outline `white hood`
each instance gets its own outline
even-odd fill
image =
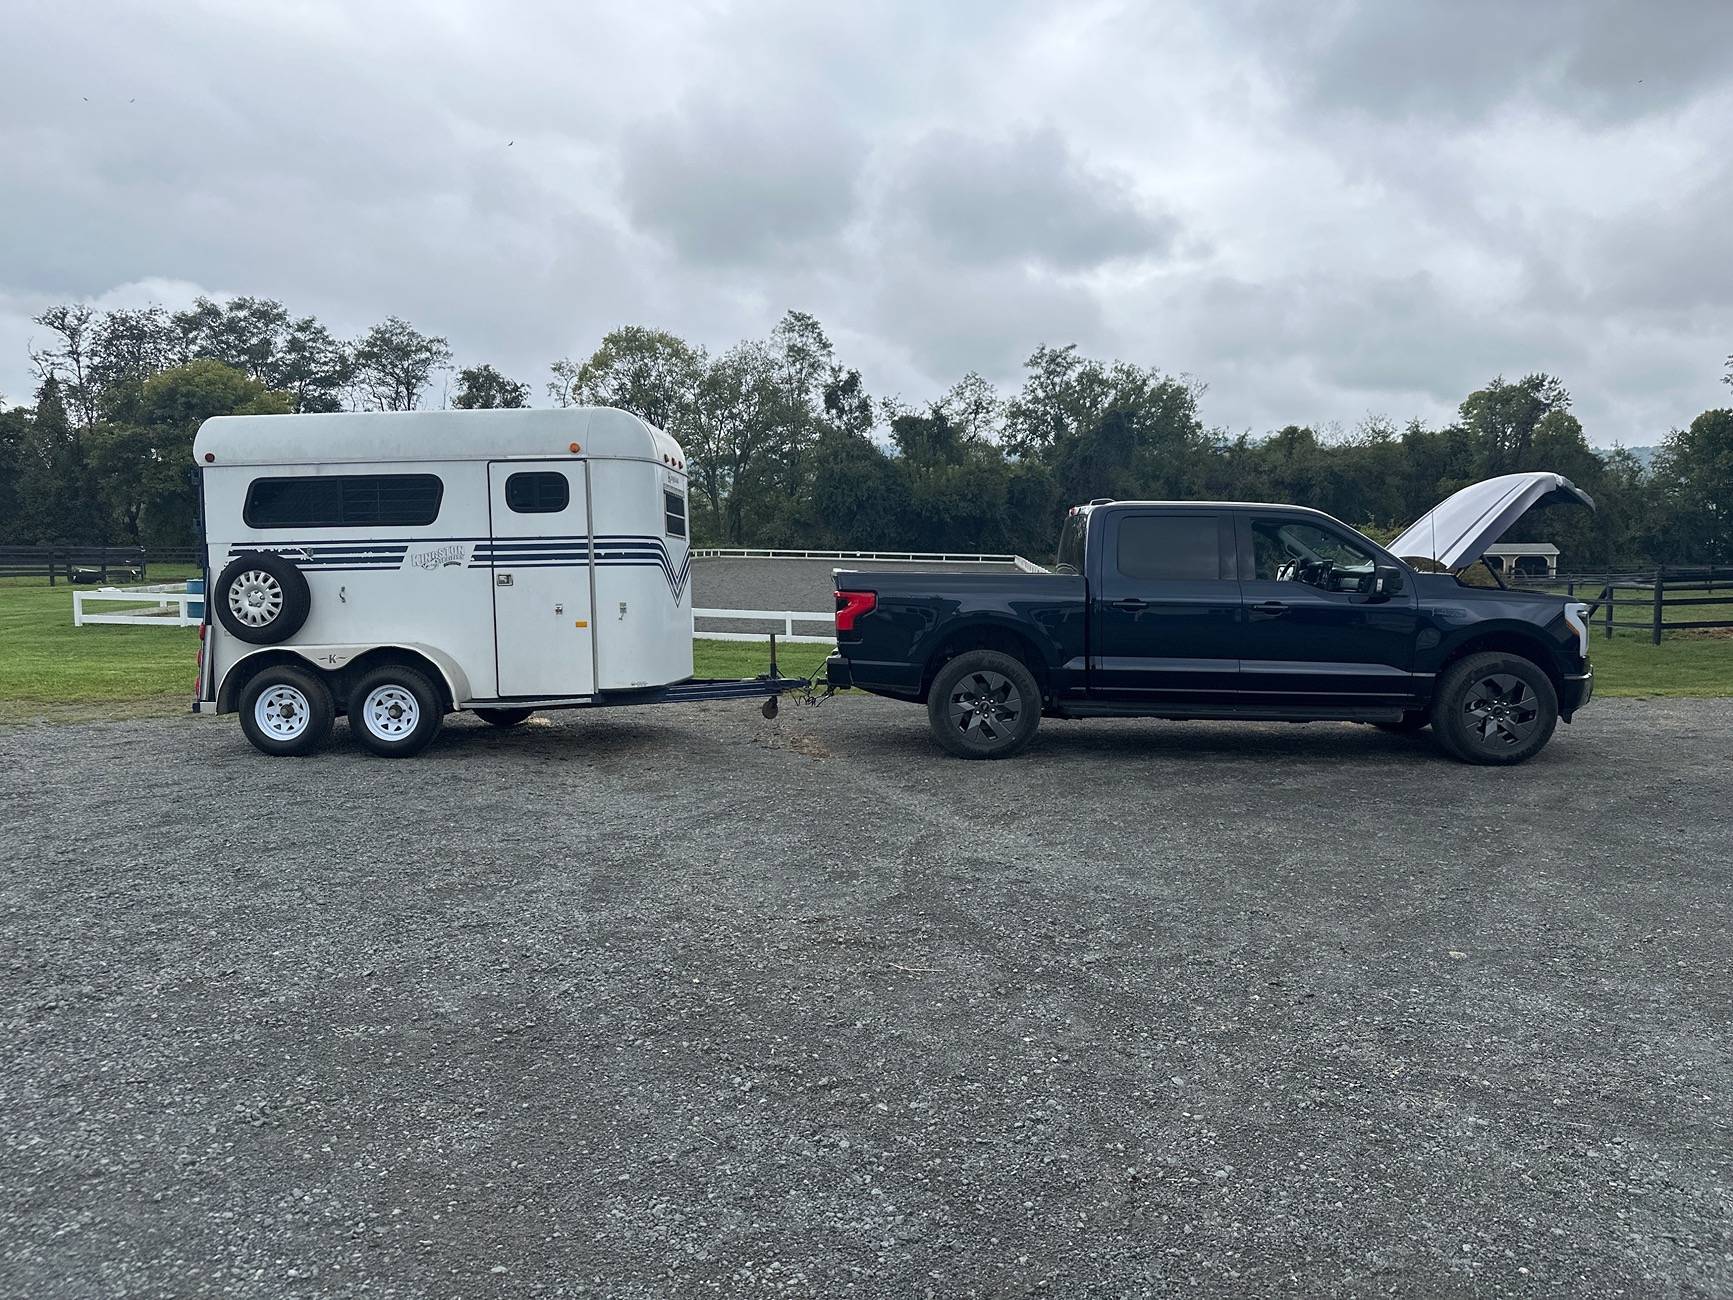
[[[1407,528],[1387,549],[1401,559],[1432,559],[1446,570],[1457,570],[1475,562],[1517,519],[1536,506],[1567,504],[1594,507],[1593,499],[1563,476],[1552,472],[1524,472],[1492,478],[1459,490]]]

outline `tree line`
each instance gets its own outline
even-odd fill
[[[632,325],[609,332],[591,355],[554,361],[545,391],[555,405],[611,405],[632,411],[673,434],[688,453],[695,540],[703,544],[1048,554],[1065,507],[1093,499],[1255,499],[1311,505],[1376,534],[1400,527],[1461,485],[1525,468],[1561,471],[1596,497],[1600,510],[1539,516],[1511,534],[1555,541],[1572,569],[1733,560],[1733,409],[1708,410],[1662,438],[1650,464],[1628,450],[1591,448],[1562,381],[1545,374],[1493,379],[1464,398],[1453,421],[1439,427],[1372,416],[1350,431],[1290,425],[1260,437],[1207,428],[1199,414],[1200,385],[1144,365],[1089,357],[1074,346],[1040,345],[1027,360],[1021,385],[1005,393],[971,372],[936,399],[917,405],[870,394],[812,315],[790,311],[770,333],[715,354],[665,331]],[[48,341],[30,354],[38,382],[33,406],[0,410],[0,542],[187,545],[197,541],[191,439],[202,419],[221,414],[528,406],[531,389],[486,363],[456,368],[450,344],[393,316],[350,342],[272,300],[238,297],[177,312],[59,306],[36,318]]]

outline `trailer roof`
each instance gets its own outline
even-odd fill
[[[302,465],[342,463],[483,460],[572,455],[571,444],[578,443],[581,456],[652,460],[684,469],[684,454],[674,438],[628,412],[608,407],[225,416],[206,420],[195,435],[194,458],[199,465]]]

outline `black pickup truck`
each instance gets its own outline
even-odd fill
[[[977,758],[1007,757],[1030,743],[1041,717],[1148,716],[1173,719],[1342,720],[1412,732],[1431,724],[1444,751],[1467,763],[1510,764],[1532,757],[1592,694],[1586,606],[1553,595],[1466,584],[1457,576],[1530,507],[1555,504],[1594,505],[1587,495],[1556,473],[1523,473],[1480,482],[1453,495],[1385,548],[1322,512],[1294,506],[1211,502],[1095,502],[1068,512],[1052,571],[1014,574],[837,571],[837,653],[826,663],[829,684],[926,704],[933,734],[953,754]]]

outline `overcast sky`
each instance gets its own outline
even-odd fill
[[[1240,4],[588,4],[502,0],[266,0],[146,4],[15,0],[0,69],[0,394],[28,401],[30,316],[58,300],[180,308],[198,293],[269,295],[350,335],[393,312],[533,385],[540,405],[550,360],[587,354],[612,325],[659,325],[714,349],[767,332],[787,307],[814,312],[873,391],[922,401],[972,368],[1008,386],[1037,343],[1067,343],[1202,380],[1207,423],[1259,434],[1289,422],[1353,426],[1369,413],[1443,421],[1485,379],[1547,369],[1566,380],[1592,442],[1644,444],[1733,395],[1718,382],[1733,334],[1733,3],[1631,2]]]

